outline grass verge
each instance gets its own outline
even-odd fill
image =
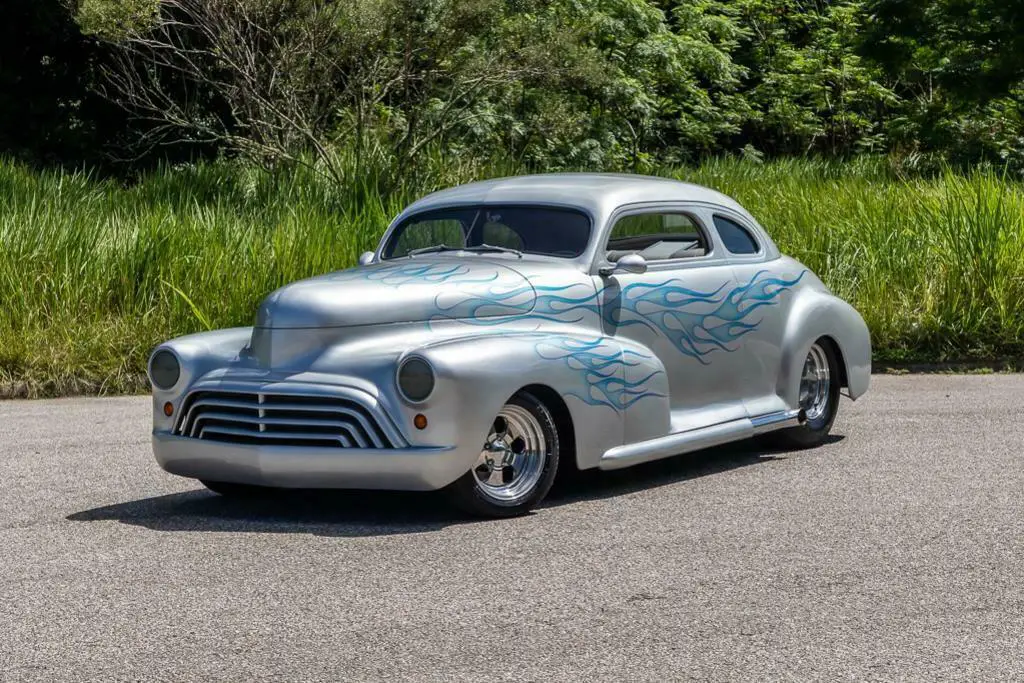
[[[125,393],[144,389],[143,370],[149,350],[163,339],[206,328],[250,324],[259,299],[288,281],[352,265],[359,253],[373,246],[391,217],[409,201],[431,189],[489,175],[501,175],[505,170],[438,167],[385,195],[359,179],[338,188],[305,173],[269,174],[237,164],[223,163],[160,169],[129,186],[79,173],[41,172],[0,160],[0,395],[40,396],[76,393]],[[759,218],[783,249],[812,268],[839,295],[858,307],[871,329],[877,361],[891,363],[936,363],[1022,356],[1024,350],[1024,187],[991,172],[909,179],[895,178],[881,161],[849,163],[797,160],[761,164],[721,159],[696,168],[664,169],[660,173],[698,182],[733,195]]]

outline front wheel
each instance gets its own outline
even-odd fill
[[[472,469],[448,487],[448,493],[453,503],[470,514],[486,517],[510,517],[525,514],[540,503],[551,487],[558,469],[559,455],[558,432],[551,413],[541,401],[528,392],[518,392],[504,405],[493,421],[482,449]]]
[[[825,442],[837,415],[840,395],[840,389],[838,359],[831,343],[822,338],[813,344],[806,357],[799,384],[799,405],[806,415],[806,420],[802,425],[777,432],[777,440],[781,446],[795,448],[808,448],[820,445]]]

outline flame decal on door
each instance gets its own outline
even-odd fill
[[[577,398],[590,405],[610,407],[617,410],[622,410],[645,398],[664,396],[649,389],[648,381],[662,373],[659,369],[636,379],[625,379],[628,368],[649,365],[646,361],[654,361],[653,357],[631,350],[620,350],[619,345],[613,341],[602,338],[592,340],[568,337],[558,337],[538,342],[535,347],[537,354],[543,359],[562,362],[571,370],[579,374],[580,386],[587,388],[587,392],[569,392],[564,395]]]
[[[625,286],[612,301],[615,305],[605,306],[605,323],[619,327],[641,325],[667,338],[678,351],[705,364],[711,362],[704,357],[716,350],[732,352],[738,347],[730,345],[759,327],[762,319],[752,320],[752,316],[759,308],[775,305],[781,294],[799,283],[806,271],[791,280],[767,275],[768,271],[759,271],[746,283],[725,291],[725,284],[713,291],[704,292],[683,287],[679,279],[671,279],[658,283],[633,283]]]

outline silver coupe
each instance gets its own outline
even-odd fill
[[[870,386],[870,338],[862,318],[801,263],[782,254],[756,220],[734,200],[707,188],[665,179],[625,175],[555,174],[480,181],[432,194],[404,209],[385,232],[375,252],[363,254],[359,266],[290,284],[268,295],[259,306],[254,326],[184,336],[157,346],[148,363],[154,402],[153,445],[156,459],[167,472],[194,478],[221,495],[252,495],[272,487],[444,490],[460,507],[478,515],[511,517],[540,504],[560,469],[616,469],[769,432],[789,448],[822,444],[836,417],[842,387],[855,400]]]

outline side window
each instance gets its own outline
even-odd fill
[[[613,227],[607,245],[607,259],[614,262],[627,254],[638,253],[648,261],[699,257],[709,253],[708,243],[704,234],[694,220],[685,213],[675,212],[654,212],[626,215],[619,219]]]
[[[713,219],[716,228],[727,250],[733,254],[757,254],[760,250],[760,246],[748,230],[734,221],[716,214]]]

